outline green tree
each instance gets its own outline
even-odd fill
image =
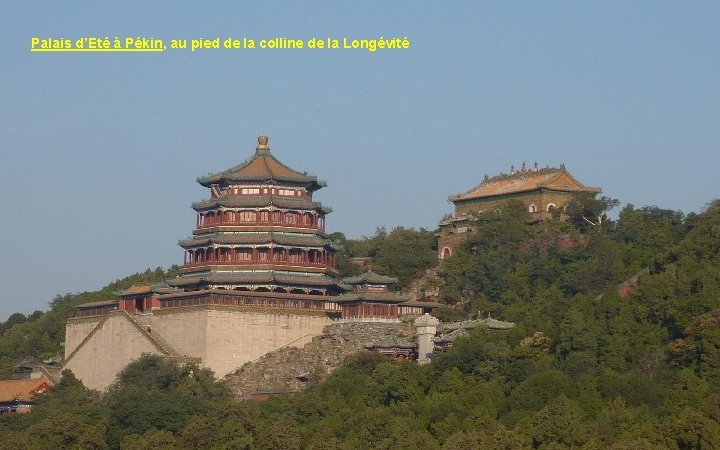
[[[124,437],[130,434],[142,434],[153,428],[167,430],[174,434],[180,433],[193,415],[211,413],[214,409],[217,401],[222,400],[227,392],[220,386],[216,385],[210,372],[192,365],[177,365],[158,356],[152,355],[145,355],[127,366],[118,376],[118,381],[109,390],[106,397],[109,419],[107,441],[113,447],[118,446]]]
[[[532,439],[535,448],[556,444],[568,448],[575,447],[587,442],[589,438],[586,426],[583,422],[583,415],[582,410],[577,403],[564,396],[560,396],[551,401],[542,409],[535,414],[527,423],[527,428],[523,423],[523,432]]]
[[[122,441],[120,447],[121,450],[173,450],[180,447],[180,442],[171,432],[164,430],[150,429],[141,435],[137,434],[133,434],[125,436]]]
[[[521,433],[516,433],[509,430],[501,423],[485,415],[469,418],[463,422],[463,430],[456,432],[447,439],[443,446],[443,450],[513,450],[526,449],[530,447],[531,443],[530,439]]]
[[[576,195],[565,207],[565,213],[570,216],[570,219],[579,229],[586,230],[590,227],[598,227],[607,221],[607,213],[616,207],[620,204],[619,200],[603,196],[597,199],[594,194],[583,192]]]
[[[193,416],[183,431],[182,438],[184,446],[191,449],[218,448],[252,448],[258,428],[262,426],[263,420],[260,409],[256,403],[231,401],[219,404],[217,410],[213,414]]]
[[[79,449],[105,449],[106,445],[104,437],[107,425],[104,420],[96,421],[87,416],[70,413],[65,413],[58,411],[57,413],[34,423],[21,433],[18,448],[24,448],[36,450]]]
[[[289,415],[283,414],[259,430],[256,443],[256,448],[260,449],[275,450],[295,450],[301,448],[302,438],[297,422]]]
[[[378,405],[389,406],[401,402],[409,401],[418,397],[421,393],[416,379],[413,372],[416,367],[409,364],[399,364],[386,362],[378,365],[372,373],[368,382],[368,388],[366,394],[366,402],[370,405]]]
[[[401,290],[407,288],[412,280],[423,274],[425,270],[437,264],[434,233],[425,229],[406,228],[399,225],[388,232],[385,228],[379,228],[373,237],[367,237],[357,240],[346,240],[345,247],[349,256],[368,257],[373,258],[372,265],[374,271],[398,278],[398,282],[396,288]]]

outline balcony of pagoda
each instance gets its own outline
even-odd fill
[[[241,212],[231,211],[217,211],[219,212],[201,213],[197,215],[196,230],[202,230],[219,227],[272,227],[295,228],[299,230],[325,230],[325,222],[324,217],[317,214],[309,213],[282,212],[248,211]]]
[[[258,270],[277,270],[298,271],[298,269],[311,273],[331,273],[335,274],[339,273],[336,269],[325,264],[317,263],[294,263],[274,261],[240,261],[238,262],[211,262],[189,263],[183,265],[182,272],[194,272],[198,269],[207,270],[216,270],[218,269],[227,270],[233,267],[243,268],[252,267]]]
[[[291,268],[320,269],[335,272],[336,259],[335,255],[321,250],[310,250],[295,248],[275,247],[271,248],[263,247],[249,248],[245,247],[233,248],[219,248],[199,248],[185,252],[183,267],[189,269],[197,267],[219,266],[223,267],[232,266],[279,266]]]
[[[203,290],[201,291],[192,291],[179,294],[166,296],[160,300],[162,309],[217,305],[225,307],[256,308],[284,309],[294,311],[314,312],[320,315],[326,315],[333,318],[338,318],[340,312],[337,305],[327,301],[327,297],[323,295],[293,294],[293,298],[288,298],[287,293],[270,292],[226,290]]]

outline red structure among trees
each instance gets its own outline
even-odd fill
[[[396,278],[384,276],[370,271],[368,271],[360,275],[342,279],[343,283],[352,286],[352,291],[334,297],[333,301],[339,305],[342,319],[363,321],[370,320],[395,320],[404,315],[410,315],[417,316],[429,312],[440,304],[430,302],[410,301],[407,297],[388,290],[389,286],[397,282]]]

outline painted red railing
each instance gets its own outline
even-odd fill
[[[325,267],[329,269],[334,269],[326,263],[281,261],[275,260],[239,260],[237,261],[209,261],[186,263],[182,266],[188,268],[212,265],[222,265],[226,266],[245,265],[275,265],[316,268],[317,267]]]

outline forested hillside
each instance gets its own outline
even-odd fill
[[[347,262],[348,257],[367,257],[372,259],[372,270],[379,273],[388,274],[398,278],[397,285],[392,287],[401,290],[406,289],[415,278],[423,274],[425,270],[437,264],[437,253],[434,249],[434,232],[424,229],[416,229],[399,226],[393,228],[389,231],[385,228],[378,228],[374,236],[357,239],[348,239],[341,233],[334,233],[329,236],[341,247],[341,254],[338,260],[338,267],[341,276],[350,276],[358,274],[363,270]]]
[[[495,332],[479,329],[425,366],[387,362],[370,355],[358,356],[334,372],[327,380],[299,394],[273,398],[266,403],[234,402],[226,388],[198,367],[178,367],[151,356],[130,365],[108,393],[101,395],[86,390],[69,374],[53,392],[44,396],[31,414],[0,417],[0,448],[162,448],[463,449],[579,448],[594,449],[711,449],[720,447],[720,202],[711,203],[702,213],[685,215],[675,211],[625,206],[616,220],[588,220],[590,210],[603,211],[610,203],[602,205],[578,205],[569,209],[570,221],[532,222],[520,207],[508,207],[500,214],[485,216],[480,232],[441,266],[441,300],[449,305],[437,315],[457,317],[491,313],[493,317],[518,323],[512,330]],[[397,229],[363,240],[341,242],[349,256],[385,257],[382,270],[407,282],[428,267],[423,256],[433,253],[430,231]],[[4,353],[12,346],[5,341],[40,320],[44,315],[5,327],[0,345]],[[637,289],[622,297],[618,295],[619,285],[638,273]],[[53,340],[43,329],[36,341]]]

